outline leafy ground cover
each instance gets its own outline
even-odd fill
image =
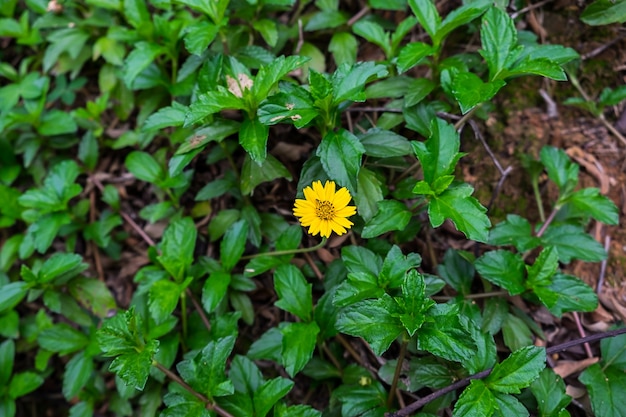
[[[248,0],[138,0],[38,1],[0,0],[0,384],[0,416],[349,416],[620,416],[625,412],[626,352],[624,285],[626,265],[626,142],[623,27],[626,2],[600,0],[584,6],[569,1],[528,4],[519,2],[400,0],[336,1]]]

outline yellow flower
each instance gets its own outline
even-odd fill
[[[347,205],[351,199],[351,195],[347,189],[343,187],[336,191],[336,186],[334,181],[327,181],[323,187],[320,181],[313,181],[312,186],[308,186],[303,189],[305,199],[296,199],[293,211],[295,216],[299,218],[301,225],[305,227],[309,227],[308,233],[314,236],[319,233],[323,237],[328,238],[333,231],[339,235],[344,234],[354,224],[346,218],[356,214],[356,207]]]

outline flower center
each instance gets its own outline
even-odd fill
[[[316,198],[316,206],[315,211],[317,217],[323,220],[333,220],[335,213],[335,209],[332,203],[328,201],[323,201]]]

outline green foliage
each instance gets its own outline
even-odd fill
[[[520,192],[534,192],[541,214],[489,211],[484,192],[468,182],[475,157],[465,122],[496,117],[497,95],[516,77],[534,76],[567,82],[564,66],[580,57],[575,50],[556,44],[539,44],[499,2],[467,1],[442,15],[433,0],[370,0],[358,11],[354,2],[273,0],[253,1],[143,0],[62,2],[0,0],[0,201],[0,416],[14,417],[29,405],[38,414],[50,413],[52,397],[57,415],[90,416],[103,411],[116,416],[384,416],[413,398],[482,372],[463,389],[432,401],[417,415],[494,416],[524,415],[567,416],[570,400],[563,381],[545,366],[545,349],[534,346],[543,329],[518,305],[533,304],[558,319],[566,313],[595,311],[599,295],[572,273],[571,261],[596,262],[608,259],[605,249],[587,232],[590,221],[619,225],[619,208],[597,188],[579,186],[580,168],[563,150],[545,145],[534,158],[515,148],[530,176]],[[312,182],[328,180],[346,188],[357,211],[346,235],[316,243],[290,215],[295,201]],[[584,370],[579,379],[586,386],[595,415],[616,416],[624,407],[624,337],[601,341],[602,360]],[[604,120],[606,107],[619,105],[626,97],[626,87],[605,87],[597,96],[565,100]],[[589,25],[604,25],[624,21],[624,3],[599,0],[587,6],[580,18]],[[570,67],[568,78],[579,87]]]

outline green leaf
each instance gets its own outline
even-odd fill
[[[231,362],[228,376],[232,381],[236,391],[252,396],[263,382],[263,376],[256,364],[246,356],[236,355]]]
[[[468,294],[471,286],[474,279],[475,271],[474,265],[459,251],[448,249],[445,254],[443,259],[443,263],[437,266],[437,272],[445,282],[458,292],[462,294]]]
[[[598,298],[595,291],[587,284],[578,278],[574,276],[557,273],[552,278],[552,282],[549,289],[555,293],[558,297],[556,304],[552,306],[547,306],[552,314],[560,318],[563,313],[575,311],[584,312],[590,312],[595,310],[598,306]]]
[[[520,393],[522,388],[527,388],[538,377],[540,372],[545,368],[546,352],[544,348],[533,346],[528,346],[515,351],[506,359],[494,367],[492,372],[485,380],[485,384],[489,389],[507,394],[516,393]]]
[[[160,414],[161,417],[184,417],[188,416],[201,417],[212,417],[204,402],[197,398],[187,391],[177,385],[173,385],[163,397],[163,402],[167,407]]]
[[[220,245],[220,257],[224,270],[228,271],[232,270],[242,256],[244,251],[249,229],[248,222],[242,219],[236,222],[228,228]]]
[[[158,44],[141,41],[136,44],[135,47],[127,57],[124,63],[123,74],[123,81],[128,88],[132,88],[132,85],[138,75],[152,64],[158,56],[165,52],[164,47]]]
[[[600,105],[605,106],[609,106],[618,105],[622,101],[626,99],[626,85],[621,85],[614,89],[614,90],[608,87],[605,87],[600,94],[598,99]]]
[[[234,390],[232,382],[228,380],[225,371],[226,362],[234,346],[235,340],[235,336],[227,336],[214,341],[209,341],[203,349],[192,358],[181,361],[177,365],[177,369],[182,378],[192,387],[210,398],[232,394]]]
[[[309,57],[303,57],[295,55],[286,57],[281,56],[272,61],[269,65],[262,66],[256,76],[252,88],[252,92],[257,102],[260,102],[268,96],[271,89],[285,76],[291,72],[299,68],[309,61]]]
[[[85,351],[80,351],[68,361],[63,378],[62,390],[64,397],[68,400],[70,400],[78,395],[83,388],[93,377],[94,365],[93,359],[85,354]]]
[[[247,195],[251,194],[257,185],[266,182],[270,182],[279,178],[285,178],[290,182],[292,179],[291,174],[283,164],[271,155],[267,155],[266,159],[259,164],[253,162],[251,158],[246,157],[244,161],[241,173],[241,190],[242,194]]]
[[[513,21],[506,12],[497,7],[492,7],[483,15],[480,33],[481,35],[482,48],[479,52],[486,61],[489,69],[489,81],[497,79],[501,72],[507,68],[507,64],[517,44],[517,32]]]
[[[291,123],[299,129],[309,124],[313,119],[319,115],[319,111],[314,104],[313,98],[307,90],[300,86],[287,83],[281,83],[279,93],[275,94],[264,100],[257,113],[258,117],[262,124],[271,125],[279,123]]]
[[[612,0],[596,0],[587,6],[580,16],[580,19],[586,24],[594,26],[606,25],[614,23],[622,23],[626,21],[626,1],[622,0],[610,1]]]
[[[366,222],[370,221],[376,213],[378,209],[378,202],[383,200],[382,184],[374,172],[364,167],[359,170],[357,181],[357,188],[358,192],[353,195],[354,200],[357,207],[358,213],[363,219]]]
[[[226,109],[245,109],[245,104],[243,100],[221,86],[217,86],[217,88],[198,95],[197,100],[190,105],[185,117],[184,128],[198,122],[213,114]]]
[[[192,54],[199,56],[203,54],[215,38],[219,30],[219,27],[207,21],[201,21],[186,27],[185,29],[184,42],[186,49]]]
[[[622,334],[617,336],[602,339],[600,343],[601,347],[602,362],[619,369],[626,369],[626,334]]]
[[[293,314],[303,320],[308,322],[311,318],[312,308],[312,285],[308,283],[298,268],[291,264],[287,264],[277,267],[274,276],[274,286],[279,299],[275,304],[278,307]]]
[[[541,373],[537,379],[531,384],[530,389],[537,400],[537,405],[541,416],[558,416],[573,399],[565,392],[566,388],[562,378],[549,368],[545,368]]]
[[[515,396],[501,393],[497,392],[493,392],[496,400],[497,407],[494,413],[494,417],[506,417],[510,416],[527,417],[530,415],[527,409]]]
[[[362,156],[366,150],[356,136],[344,129],[340,129],[336,132],[332,131],[326,134],[318,148],[316,153],[319,157],[323,167],[327,174],[340,185],[348,188],[352,193],[356,193],[357,185],[356,180],[358,176],[361,165]]]
[[[412,149],[411,145],[406,138],[392,131],[377,128],[373,128],[358,137],[365,150],[365,154],[372,157],[385,158],[404,156],[409,155]]]
[[[162,129],[166,127],[176,127],[184,125],[186,107],[176,102],[172,102],[172,106],[164,107],[160,108],[159,110],[148,117],[142,127],[142,131],[149,131]]]
[[[422,166],[424,173],[424,180],[431,185],[440,177],[452,174],[458,161],[464,155],[458,152],[460,144],[459,136],[453,126],[441,119],[437,118],[431,121],[431,134],[425,142],[411,142],[414,151]]]
[[[144,24],[150,22],[150,16],[147,7],[144,1],[138,0],[123,0],[123,11],[124,15],[127,20],[133,27],[138,28]]]
[[[380,355],[385,352],[393,341],[405,331],[401,321],[395,316],[400,313],[396,304],[386,293],[381,298],[373,300],[364,300],[353,304],[340,311],[337,318],[336,327],[340,331],[353,336],[364,338],[370,345],[376,355]]]
[[[48,136],[67,134],[74,133],[79,129],[74,119],[71,114],[58,110],[54,109],[47,112],[42,116],[41,123],[37,128],[37,130],[41,135]]]
[[[231,281],[231,276],[229,273],[222,271],[214,271],[208,277],[204,284],[202,292],[202,303],[205,310],[210,313],[216,309],[226,294]]]
[[[198,152],[205,148],[211,141],[220,142],[227,137],[239,132],[240,126],[239,122],[231,120],[217,119],[209,125],[196,130],[194,134],[186,139],[176,151],[177,156],[197,151]],[[170,172],[170,175],[174,175],[175,173]]]
[[[157,258],[167,272],[178,282],[184,281],[188,269],[193,262],[194,256],[194,251],[197,235],[197,230],[193,221],[190,217],[184,217],[171,222],[165,230],[163,234],[161,245],[161,254]]]
[[[594,414],[598,416],[609,417],[621,417],[626,407],[626,397],[623,392],[626,392],[626,384],[623,370],[612,366],[604,367],[597,363],[587,368],[580,376],[579,380],[587,386],[592,407]]]
[[[268,139],[269,131],[268,126],[260,122],[259,118],[250,119],[245,117],[239,132],[239,141],[248,154],[256,163],[260,165],[265,161],[267,154],[266,144]]]
[[[90,342],[89,338],[82,332],[64,323],[60,323],[52,326],[41,331],[38,336],[37,340],[40,346],[45,349],[53,352],[57,352],[62,355],[84,349]]]
[[[346,100],[355,101],[364,101],[366,98],[364,90],[366,84],[370,81],[384,77],[388,75],[388,71],[384,65],[376,64],[370,61],[356,63],[351,67],[342,64],[333,75],[332,79],[333,93],[333,104],[337,105]]]
[[[377,276],[380,274],[382,265],[382,259],[372,251],[362,246],[344,246],[341,250],[341,254],[344,265],[349,272],[356,273],[360,272],[367,273]]]
[[[165,172],[159,163],[148,153],[140,151],[133,151],[126,157],[125,164],[128,170],[137,178],[143,181],[154,183],[165,178]]]
[[[462,323],[457,311],[450,309],[450,311],[435,311],[435,313],[432,308],[427,314],[432,321],[425,322],[417,334],[417,348],[421,350],[425,350],[435,355],[451,361],[463,362],[468,358],[474,355],[477,348],[468,331]]]
[[[510,349],[514,351],[532,344],[533,342],[532,334],[529,328],[523,320],[518,317],[508,313],[502,325],[502,332],[505,345]]]
[[[486,214],[486,208],[481,205],[475,198],[471,197],[474,188],[464,183],[451,186],[441,194],[437,196],[433,196],[429,201],[428,212],[432,227],[438,227],[443,223],[445,219],[450,219],[455,225],[457,229],[465,234],[467,238],[481,242],[486,242],[488,238],[488,230],[490,226],[490,221]]]
[[[484,417],[491,416],[497,407],[494,395],[485,384],[482,380],[472,380],[467,388],[463,392],[454,406],[454,417]]]
[[[15,347],[15,343],[12,339],[8,339],[0,344],[0,382],[1,386],[6,387],[12,374],[13,366],[14,368]]]
[[[8,417],[14,417],[16,414],[16,405],[15,400],[12,399],[7,397],[2,397],[4,398],[0,398],[0,415],[2,415]]]
[[[128,385],[134,387],[139,390],[143,390],[149,374],[154,354],[158,351],[159,341],[155,340],[145,341],[143,333],[141,319],[132,309],[123,313],[119,313],[104,323],[97,333],[97,339],[104,356],[116,356],[109,368],[113,372],[117,373],[120,378]]]
[[[477,105],[484,102],[491,100],[495,95],[506,83],[502,80],[498,79],[485,83],[476,75],[470,72],[460,72],[454,75],[452,85],[452,91],[455,98],[459,103],[462,113],[465,114]]]
[[[367,239],[375,237],[387,232],[395,230],[403,230],[409,222],[412,216],[411,211],[407,208],[405,204],[395,200],[383,200],[377,202],[378,210],[372,219],[367,222],[364,227],[362,233],[362,237]]]
[[[540,155],[540,159],[544,166],[550,179],[559,187],[560,193],[560,198],[565,198],[571,192],[578,182],[578,178],[579,166],[572,162],[564,150],[549,146],[546,146],[541,149]]]
[[[545,233],[541,237],[541,241],[544,246],[554,246],[558,251],[558,257],[560,261],[566,264],[571,262],[572,259],[578,259],[589,262],[597,262],[607,258],[607,254],[602,245],[598,242],[590,235],[586,233],[582,227],[573,225],[549,226]]]
[[[525,265],[520,255],[504,250],[489,251],[475,261],[475,265],[476,269],[484,278],[497,285],[505,289],[512,295],[517,295],[523,293],[526,289],[524,285],[525,273]]]
[[[264,383],[254,392],[253,401],[255,411],[254,415],[258,417],[265,417],[276,403],[288,393],[294,385],[294,382],[285,378],[277,377]]]
[[[342,25],[348,21],[346,13],[336,10],[323,10],[316,13],[311,17],[307,23],[304,28],[305,31],[315,31],[319,30],[336,28]]]
[[[369,42],[374,44],[381,48],[388,59],[392,58],[392,54],[390,42],[390,35],[384,31],[384,29],[377,22],[361,19],[352,25],[352,29],[355,34],[361,36]]]
[[[428,34],[430,38],[434,40],[441,24],[441,19],[434,4],[431,0],[409,0],[408,3],[411,9],[417,18],[420,24]]]
[[[29,289],[29,284],[23,281],[16,281],[3,285],[0,289],[0,313],[10,310],[22,301]]]
[[[538,285],[549,285],[552,277],[557,270],[558,266],[559,255],[557,249],[553,246],[547,246],[542,250],[532,266],[528,266],[526,267],[528,274],[528,286],[532,287]]]
[[[413,79],[405,96],[404,95],[405,104],[405,108],[411,107],[417,105],[429,95],[436,87],[435,83],[430,80],[426,78],[419,78],[417,79]]]
[[[397,245],[393,245],[385,258],[380,272],[378,277],[378,281],[381,286],[392,288],[396,288],[402,286],[406,278],[406,273],[410,270],[419,266],[421,262],[421,256],[415,253],[409,253],[408,255],[404,256],[401,250]]]
[[[332,37],[329,43],[328,48],[332,55],[336,65],[338,67],[345,64],[351,66],[355,64],[356,60],[358,45],[357,39],[351,34],[347,32],[335,32]]]
[[[436,44],[441,44],[448,34],[457,28],[470,22],[480,16],[493,3],[487,0],[478,0],[476,1],[468,2],[450,12],[441,23],[437,29],[433,42]]]
[[[423,276],[414,269],[406,273],[402,286],[402,298],[398,300],[405,312],[399,317],[408,334],[412,337],[425,321],[426,317],[424,313],[435,303],[426,297],[425,292],[425,284]]]
[[[162,323],[168,319],[175,309],[178,304],[179,298],[184,290],[184,286],[173,282],[168,279],[161,279],[151,284],[149,291],[148,305],[150,314],[157,324]]]
[[[411,42],[402,47],[399,54],[397,62],[397,68],[399,73],[404,73],[418,64],[425,58],[434,54],[436,50],[433,46],[420,42]],[[427,2],[431,0],[423,0]]]
[[[524,218],[514,214],[508,214],[506,220],[496,225],[489,233],[489,243],[493,245],[512,245],[520,252],[525,252],[534,248],[540,244],[540,239],[532,235],[532,228],[529,222]]]
[[[44,377],[36,373],[29,371],[26,371],[14,374],[8,386],[8,396],[12,399],[16,399],[25,395],[39,388],[45,381]]]
[[[333,391],[334,396],[341,402],[341,416],[382,416],[386,410],[385,404],[387,393],[385,389],[379,381],[372,381],[371,376],[365,369],[360,375],[356,374],[355,383],[351,384],[344,384],[340,386]],[[364,381],[365,385],[356,384],[356,381]]]
[[[570,209],[569,216],[591,217],[606,224],[615,225],[619,223],[619,212],[617,207],[612,200],[605,196],[600,194],[599,188],[585,188],[571,194],[566,198],[561,201]]]
[[[576,59],[580,59],[580,55],[573,49],[569,47],[564,47],[563,45],[553,44],[536,44],[532,45],[526,45],[517,59],[521,61],[526,58],[533,60],[541,58],[548,59],[560,65],[564,64]]]
[[[285,371],[293,378],[297,373],[301,371],[310,360],[317,344],[317,335],[320,330],[317,324],[314,322],[305,323],[301,322],[295,323],[288,323],[280,329],[283,336],[282,341],[282,363],[285,367]]]
[[[543,76],[549,78],[559,81],[567,81],[567,77],[564,71],[558,63],[548,58],[537,58],[533,59],[528,57],[517,62],[508,69],[501,72],[501,77],[505,78],[522,75],[526,75],[530,74]]]
[[[79,274],[87,269],[89,265],[83,262],[82,256],[77,254],[63,253],[57,252],[45,261],[39,272],[37,281],[40,283],[46,283],[54,281],[59,284],[65,282]]]

